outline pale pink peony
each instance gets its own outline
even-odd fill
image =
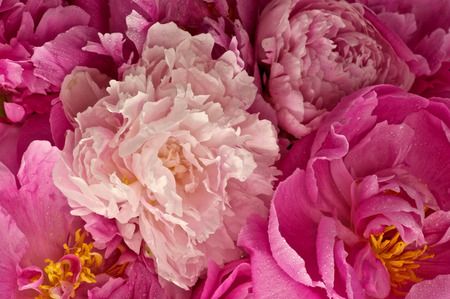
[[[242,253],[235,243],[240,229],[250,214],[266,215],[276,169],[272,166],[278,155],[275,130],[269,121],[261,120],[245,111],[253,102],[257,91],[252,79],[237,63],[236,56],[228,51],[215,61],[210,56],[215,41],[208,33],[192,36],[172,23],[162,25],[158,23],[150,27],[140,61],[127,70],[122,81],[111,81],[106,95],[91,107],[75,116],[76,129],[67,135],[63,161],[56,166],[54,174],[55,183],[68,198],[74,214],[86,217],[94,213],[114,220],[126,244],[136,252],[144,251],[154,258],[157,273],[163,278],[184,288],[192,287],[211,259],[218,264],[237,259]],[[70,101],[77,101],[69,96],[63,99],[65,107],[73,107]],[[82,84],[72,88],[84,88]]]
[[[280,0],[273,0],[262,11],[257,31],[256,44],[257,57],[263,68],[267,82],[268,100],[276,110],[280,127],[295,137],[302,137],[318,126],[324,114],[335,106],[342,97],[362,87],[378,83],[392,83],[407,90],[411,87],[414,77],[405,61],[414,58],[413,54],[399,38],[395,38],[376,18],[372,13],[366,10],[359,4],[350,4],[344,1]]]

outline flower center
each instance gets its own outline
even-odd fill
[[[87,234],[78,229],[75,234],[74,246],[70,247],[67,243],[63,245],[65,251],[65,255],[60,261],[56,262],[50,259],[46,259],[47,266],[43,269],[46,275],[46,282],[39,287],[41,294],[35,298],[40,299],[54,298],[54,294],[58,292],[59,289],[67,289],[67,285],[71,285],[71,291],[70,298],[74,298],[76,289],[84,282],[90,284],[96,282],[95,274],[93,272],[101,266],[103,262],[103,258],[102,255],[96,252],[92,252],[93,247],[93,243],[86,243],[85,240]]]
[[[186,159],[183,152],[183,148],[179,145],[175,138],[170,137],[166,143],[161,147],[158,153],[158,158],[162,161],[163,165],[171,171],[177,181],[182,180],[186,174],[192,174],[193,168],[192,164]]]
[[[395,226],[392,225],[385,228],[383,232],[379,234],[372,234],[370,237],[370,243],[373,251],[389,272],[391,281],[391,285],[395,292],[399,292],[400,288],[411,282],[416,283],[421,281],[422,279],[416,275],[415,270],[421,266],[417,262],[435,257],[434,254],[427,254],[428,246],[426,245],[421,248],[413,250],[408,250],[407,248],[408,244],[401,240],[400,233],[396,230]]]

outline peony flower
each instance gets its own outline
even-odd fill
[[[269,121],[261,120],[245,111],[253,102],[256,92],[253,80],[237,63],[235,54],[227,52],[215,60],[210,57],[215,40],[208,34],[192,36],[172,23],[163,25],[158,23],[150,27],[140,61],[125,71],[123,81],[111,81],[106,94],[93,106],[75,116],[76,128],[67,134],[62,161],[55,167],[54,180],[59,189],[68,197],[72,212],[85,218],[96,214],[114,221],[125,243],[136,253],[145,252],[153,258],[158,276],[183,288],[193,286],[211,260],[220,265],[238,258],[242,252],[235,243],[239,231],[250,214],[266,215],[268,202],[272,194],[272,183],[277,170],[272,166],[278,155],[275,130]],[[69,96],[63,98],[65,107],[74,107],[70,102],[78,100]],[[84,89],[83,84],[75,84],[72,88]],[[75,90],[71,94],[80,94]]]
[[[356,0],[366,5],[376,13],[381,22],[398,35],[412,50],[417,57],[417,62],[414,69],[417,76],[427,76],[435,74],[441,67],[443,62],[450,60],[450,3],[445,0],[436,0],[432,2],[424,0]]]
[[[16,174],[23,153],[33,140],[47,140],[61,147],[64,139],[64,131],[70,127],[65,118],[58,100],[58,95],[63,79],[76,66],[86,66],[97,68],[111,76],[117,76],[119,66],[125,63],[133,49],[128,43],[124,45],[125,40],[123,34],[127,28],[116,25],[122,22],[117,10],[109,7],[114,1],[88,1],[76,0],[70,1],[0,1],[0,34],[0,121],[1,131],[8,131],[9,142],[0,144],[0,152],[13,151],[14,155],[2,156],[0,160]],[[130,14],[137,4],[131,5],[131,1],[120,1],[120,6]],[[108,24],[110,19],[112,26]]]
[[[449,175],[450,143],[448,136],[450,121],[450,100],[441,98],[427,99],[388,85],[366,88],[345,98],[327,117],[317,131],[296,143],[280,164],[286,178],[279,184],[275,192],[268,221],[255,219],[241,232],[239,244],[250,252],[255,296],[259,290],[282,294],[288,289],[299,294],[310,291],[315,295],[302,295],[298,298],[396,298],[405,296],[409,298],[426,298],[433,286],[449,284],[450,258],[448,231],[450,227]],[[270,276],[263,272],[275,273]]]
[[[412,91],[426,97],[432,96],[449,97],[449,82],[450,74],[449,70],[450,58],[450,2],[443,0],[435,0],[431,6],[429,1],[421,0],[408,1],[402,0],[389,1],[383,0],[359,0],[358,2],[363,3],[375,12],[380,20],[400,37],[409,47],[415,55],[415,59],[409,63],[414,72],[417,76]]]
[[[1,15],[0,22],[2,29],[0,36],[0,42],[2,46],[0,64],[0,89],[1,107],[4,108],[2,117],[9,122],[18,123],[25,121],[27,116],[35,113],[42,114],[50,112],[52,100],[57,97],[62,80],[76,65],[84,65],[101,68],[105,72],[113,59],[81,50],[90,41],[98,41],[98,29],[90,21],[93,16],[78,6],[65,4],[60,1],[52,1],[38,4],[24,3],[17,1],[5,1],[0,4]]]
[[[220,298],[224,299],[243,298],[253,298],[253,286],[251,272],[251,267],[247,258],[246,259],[234,261],[225,265],[221,268],[213,262],[208,264],[208,271],[205,280],[195,288],[193,296],[190,298],[197,299],[216,299]]]
[[[400,39],[396,38],[380,23],[372,13],[358,4],[350,4],[344,1],[273,0],[264,9],[261,14],[257,31],[256,44],[257,58],[264,70],[269,101],[277,113],[279,125],[282,129],[297,138],[302,137],[318,127],[323,116],[337,104],[341,97],[366,86],[379,83],[391,83],[407,90],[411,87],[414,77],[405,61],[413,59],[413,55]]]
[[[24,154],[17,178],[18,188],[15,177],[4,164],[0,164],[0,194],[0,238],[4,243],[0,265],[0,298],[86,298],[89,288],[106,286],[108,279],[120,280],[128,285],[129,292],[151,292],[148,288],[141,285],[133,284],[134,276],[149,272],[138,267],[133,255],[124,250],[115,250],[108,253],[95,247],[89,234],[83,227],[83,223],[80,218],[72,216],[66,199],[53,184],[51,173],[56,162],[60,157],[60,151],[45,141],[33,141]],[[149,280],[146,285],[152,284],[156,289],[158,284]],[[100,298],[90,295],[89,298]]]

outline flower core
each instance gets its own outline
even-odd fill
[[[391,285],[395,293],[396,292],[410,282],[416,283],[421,281],[422,279],[416,275],[415,270],[421,266],[417,262],[435,257],[434,254],[427,254],[428,246],[426,245],[419,249],[407,250],[408,244],[400,239],[400,234],[392,224],[391,226],[387,226],[383,232],[379,234],[371,234],[370,239],[370,243],[373,251],[386,268],[390,275]]]
[[[92,252],[93,247],[93,243],[86,243],[85,240],[87,234],[79,229],[75,232],[75,239],[72,247],[69,247],[70,240],[63,245],[66,255],[57,262],[47,258],[45,261],[48,265],[44,269],[45,274],[46,272],[47,284],[42,284],[39,288],[42,293],[35,298],[40,299],[54,298],[54,290],[61,288],[66,288],[67,285],[72,285],[72,290],[70,298],[74,298],[76,289],[84,282],[90,284],[96,282],[94,271],[102,265],[103,261],[102,255],[96,252]]]
[[[172,137],[168,139],[167,143],[163,145],[159,151],[158,156],[161,160],[164,166],[169,169],[177,180],[181,180],[188,171],[192,175],[193,168],[190,162],[185,157],[183,152],[183,148],[177,143],[176,139]]]

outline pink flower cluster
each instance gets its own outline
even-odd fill
[[[68,299],[72,298],[231,299],[249,298],[410,299],[450,298],[450,3],[446,0],[198,0],[0,0],[0,240],[0,298]]]

